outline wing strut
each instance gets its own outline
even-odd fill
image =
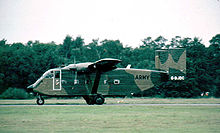
[[[89,105],[96,104],[100,105],[104,103],[105,99],[101,94],[97,94],[99,84],[101,76],[101,71],[98,70],[97,69],[96,74],[95,80],[93,85],[91,94],[93,94],[89,96],[89,95],[83,97]]]
[[[93,85],[91,94],[97,94],[97,90],[98,90],[99,83],[101,76],[101,71],[97,70],[96,73],[96,75],[95,80]]]

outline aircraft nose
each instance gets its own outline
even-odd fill
[[[33,92],[34,86],[33,88],[33,83],[31,86],[30,84],[27,88],[28,93],[29,92]]]
[[[30,85],[26,88],[29,89],[33,89],[33,83],[32,85]]]

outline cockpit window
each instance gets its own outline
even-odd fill
[[[53,71],[48,71],[46,74],[45,78],[53,78]]]

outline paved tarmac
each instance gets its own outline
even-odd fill
[[[42,105],[32,104],[19,104],[15,105],[10,104],[6,105],[0,105],[0,107],[25,107],[40,106],[55,106],[53,107],[60,106],[77,106],[75,107],[80,106],[219,106],[220,108],[220,104],[111,104],[95,105],[79,104],[46,104]]]

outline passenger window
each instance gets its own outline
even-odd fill
[[[120,80],[116,79],[114,81],[115,86],[116,85],[120,84]]]
[[[91,82],[91,80],[85,80],[85,84],[90,84]]]
[[[77,84],[79,84],[79,80],[74,80],[74,85]]]

